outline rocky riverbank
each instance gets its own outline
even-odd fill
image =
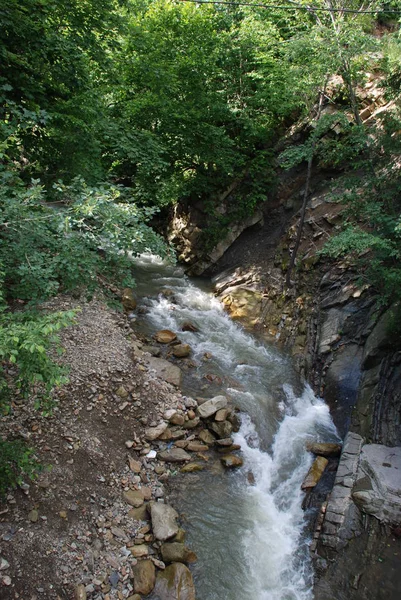
[[[61,344],[65,352],[60,360],[69,368],[69,383],[56,392],[52,414],[46,415],[34,408],[34,397],[28,403],[16,397],[9,415],[2,417],[2,431],[11,437],[24,439],[32,446],[45,469],[34,483],[24,482],[18,490],[9,493],[0,511],[1,598],[108,600],[115,598],[137,600],[153,591],[160,600],[191,600],[195,598],[192,576],[187,565],[196,560],[196,554],[185,545],[185,532],[180,526],[180,517],[168,501],[169,480],[178,474],[200,470],[217,461],[229,469],[243,464],[230,437],[239,427],[238,417],[226,397],[192,399],[179,391],[180,367],[156,356],[162,347],[172,351],[179,348],[178,332],[159,332],[153,340],[139,341],[125,316],[112,310],[100,300],[82,303],[66,298],[58,298],[47,306],[58,310],[77,309],[76,324],[61,333]]]

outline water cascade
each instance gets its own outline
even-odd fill
[[[136,260],[135,274],[139,292],[149,310],[139,327],[149,336],[159,329],[170,329],[178,333],[181,340],[191,346],[193,353],[191,357],[197,368],[185,371],[183,392],[189,395],[210,397],[224,392],[241,411],[242,427],[234,437],[234,442],[241,445],[245,465],[236,472],[222,472],[213,468],[188,476],[177,494],[175,504],[185,517],[190,546],[197,552],[199,560],[193,568],[198,600],[312,600],[312,578],[300,485],[313,459],[305,449],[306,441],[339,441],[326,404],[315,396],[309,386],[300,381],[289,357],[232,321],[205,283],[188,280],[179,268],[164,265],[159,259],[147,254]],[[219,389],[205,383],[210,372],[218,379]],[[185,321],[193,323],[199,331],[180,331]],[[166,288],[172,291],[167,297],[159,293]]]

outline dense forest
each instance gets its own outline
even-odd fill
[[[47,350],[56,339],[56,332],[74,318],[73,313],[40,313],[38,304],[63,291],[90,295],[101,284],[133,285],[129,255],[147,250],[173,258],[173,251],[150,225],[155,213],[179,202],[206,201],[212,219],[205,243],[212,244],[230,224],[245,217],[268,200],[277,183],[277,169],[314,163],[344,173],[347,214],[343,229],[323,251],[330,257],[353,253],[361,257],[364,275],[379,291],[382,304],[400,297],[401,267],[400,175],[401,119],[399,99],[401,79],[400,5],[398,1],[327,0],[284,2],[274,7],[250,0],[244,5],[166,0],[3,0],[0,9],[0,178],[0,390],[2,410],[9,410],[12,394],[34,391],[42,408],[51,389],[62,382],[65,374],[48,358]],[[377,72],[388,99],[394,100],[393,106],[371,127],[361,123],[356,91],[371,70]],[[14,461],[29,465],[29,456],[23,447],[0,440],[6,461],[0,465],[1,488],[15,481]],[[312,125],[302,144],[277,154],[276,143],[289,127],[304,118]],[[327,89],[333,75],[342,76],[343,85],[336,90],[336,102],[343,111],[321,116],[318,105],[330,101]],[[217,210],[218,198],[235,182],[235,200],[223,216]],[[334,127],[341,129],[341,136],[329,135]]]

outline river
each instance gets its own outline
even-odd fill
[[[288,356],[230,319],[220,302],[213,296],[211,282],[188,280],[180,268],[166,265],[155,256],[145,255],[135,260],[135,273],[138,294],[149,312],[137,321],[141,332],[149,336],[159,329],[169,329],[178,333],[181,340],[191,346],[194,368],[184,370],[183,394],[210,397],[219,393],[225,393],[240,410],[242,422],[240,430],[234,437],[234,442],[241,445],[244,466],[236,471],[225,472],[220,469],[218,460],[204,471],[192,475],[178,476],[174,504],[184,516],[188,545],[198,554],[198,562],[192,567],[198,600],[312,600],[312,571],[308,547],[308,530],[302,505],[303,493],[300,487],[313,458],[304,448],[307,441],[339,441],[326,403],[314,395],[310,387],[300,380]],[[181,332],[181,326],[187,320],[198,328],[197,332]],[[174,294],[167,297],[159,293],[164,289],[170,289]]]

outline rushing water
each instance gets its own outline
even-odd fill
[[[193,568],[198,600],[312,600],[312,581],[300,486],[311,462],[311,457],[305,450],[305,441],[334,441],[338,439],[326,405],[323,401],[315,397],[311,389],[299,381],[289,358],[251,334],[230,319],[221,305],[204,283],[188,281],[180,269],[166,266],[154,257],[146,255],[135,261],[138,291],[149,307],[142,329],[149,334],[165,328],[178,332],[181,340],[191,346],[196,367],[184,379],[183,393],[208,397],[216,394],[213,387],[205,383],[208,373],[218,377],[219,391],[227,394],[242,411],[242,426],[233,440],[241,446],[245,466],[236,472],[222,472],[212,468],[195,475],[187,475],[176,502],[186,518],[189,545],[197,552],[199,560]],[[181,332],[181,324],[188,320],[199,328],[198,332]],[[165,287],[174,291],[174,297],[164,297],[158,293]],[[212,357],[205,360],[205,352]]]

